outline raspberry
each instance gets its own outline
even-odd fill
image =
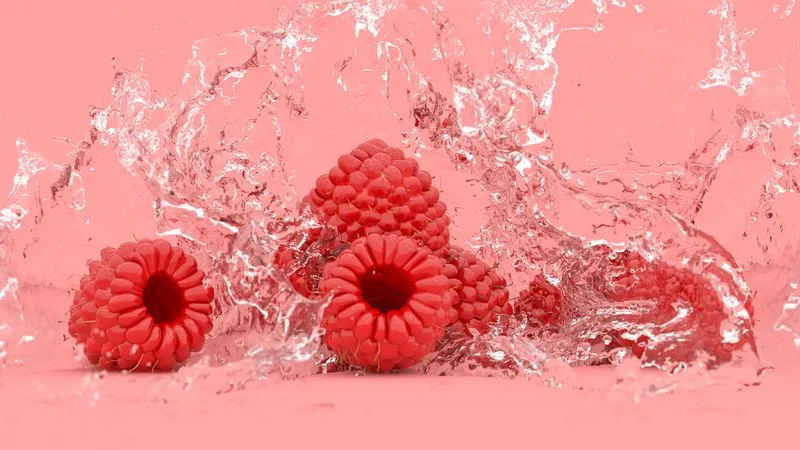
[[[88,262],[89,274],[83,277],[70,310],[69,333],[80,343],[85,344],[85,355],[89,362],[105,369],[134,371],[155,370],[167,371],[188,359],[190,353],[200,351],[205,343],[205,336],[212,328],[211,313],[214,290],[203,286],[204,273],[198,269],[194,258],[163,240],[126,242],[116,249],[108,247],[101,251],[101,260]]]
[[[291,234],[286,242],[280,245],[275,255],[273,265],[287,276],[294,289],[300,294],[309,298],[317,295],[318,284],[325,264],[331,261],[343,250],[350,245],[335,236],[328,229],[320,227],[312,227],[307,233],[299,232]]]
[[[561,292],[541,275],[537,275],[529,284],[527,289],[522,290],[514,306],[515,313],[527,317],[530,323],[542,326],[549,326],[553,325],[561,318],[563,303]]]
[[[391,234],[387,235],[371,234],[354,241],[351,247],[325,266],[319,288],[321,294],[334,293],[334,297],[323,313],[322,325],[326,332],[323,342],[346,363],[364,367],[374,372],[387,372],[412,366],[430,352],[442,337],[449,320],[448,312],[452,302],[447,280],[442,274],[442,261],[412,239]]]
[[[684,301],[692,306],[694,318],[685,319],[697,323],[697,329],[689,339],[680,343],[678,347],[669,350],[669,355],[648,355],[653,358],[662,358],[667,356],[674,361],[692,361],[696,351],[702,350],[714,357],[718,363],[726,362],[731,360],[733,352],[748,344],[753,345],[752,336],[747,336],[735,344],[723,343],[719,328],[729,319],[723,302],[709,282],[687,269],[678,268],[662,263],[649,263],[639,254],[626,251],[618,255],[611,263],[611,268],[616,269],[609,277],[611,286],[605,294],[613,301],[619,302],[646,299],[654,299],[657,305],[655,311],[641,315],[641,320],[657,324],[665,324],[677,315],[673,305],[679,301]],[[635,343],[622,337],[623,332],[618,332],[613,336],[620,346],[630,347],[632,352],[639,357],[643,355],[648,343],[647,336],[640,336]],[[748,298],[744,304],[752,319],[753,311],[752,304]]]
[[[450,288],[453,293],[454,303],[450,311],[450,317],[451,323],[459,323],[472,328],[480,332],[486,331],[489,324],[495,320],[499,314],[512,314],[512,309],[508,301],[509,297],[506,280],[493,268],[488,267],[485,263],[479,260],[474,253],[457,246],[451,246],[445,257],[444,275],[448,277]]]
[[[417,160],[406,158],[400,149],[389,147],[382,140],[374,139],[363,143],[355,149],[339,158],[338,165],[317,179],[315,187],[304,200],[315,214],[319,214],[325,223],[342,235],[343,239],[349,242],[373,233],[382,234],[390,233],[413,238],[436,254],[441,256],[449,245],[449,218],[446,214],[446,206],[439,198],[439,190],[432,186],[432,178],[428,172],[419,170]]]

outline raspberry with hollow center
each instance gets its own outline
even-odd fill
[[[419,169],[418,161],[405,157],[402,150],[392,147],[377,138],[363,143],[351,152],[340,156],[337,165],[326,174],[318,178],[315,186],[304,200],[315,214],[319,214],[327,225],[333,228],[348,242],[372,234],[395,234],[413,238],[436,254],[443,254],[449,245],[449,218],[446,214],[446,206],[439,198],[439,190],[432,186],[432,176],[427,172]]]
[[[190,354],[201,350],[205,342],[205,335],[212,330],[212,311],[213,289],[203,286],[204,273],[198,269],[194,258],[163,240],[126,242],[116,249],[108,247],[101,250],[101,260],[88,262],[89,274],[82,278],[69,312],[69,334],[80,343],[85,344],[85,356],[89,362],[107,370],[150,371],[166,371],[187,360]]]
[[[373,372],[387,372],[412,366],[432,350],[441,338],[448,323],[452,300],[447,279],[442,274],[442,261],[412,239],[391,234],[387,235],[372,234],[355,240],[350,247],[325,266],[319,294],[333,293],[334,297],[323,313],[322,325],[325,330],[324,342],[345,363],[363,367]]]
[[[450,312],[450,323],[459,323],[474,329],[479,332],[483,332],[487,330],[490,323],[497,319],[499,314],[512,314],[512,307],[508,301],[509,297],[506,280],[500,275],[496,269],[489,267],[472,252],[457,246],[452,246],[444,257],[445,263],[443,274],[448,277],[450,288],[453,294],[454,302]]]
[[[528,318],[531,325],[537,325],[546,327],[555,325],[562,315],[563,299],[560,291],[554,286],[542,275],[537,275],[529,284],[527,288],[522,290],[514,305],[514,310],[515,314],[523,315]]]

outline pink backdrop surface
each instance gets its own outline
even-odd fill
[[[640,404],[632,401],[617,369],[581,368],[581,382],[550,389],[536,380],[401,375],[356,377],[342,374],[281,383],[220,395],[198,375],[186,395],[171,395],[169,402],[150,401],[153,389],[182,390],[165,375],[92,377],[74,360],[68,344],[53,340],[53,354],[39,356],[37,368],[0,374],[0,441],[6,449],[55,445],[68,448],[167,446],[222,447],[322,444],[329,447],[414,445],[432,447],[507,445],[583,445],[589,448],[616,448],[636,445],[665,449],[688,443],[729,448],[791,444],[800,398],[796,350],[788,334],[772,330],[781,303],[764,303],[758,331],[764,361],[780,370],[768,371],[755,387],[729,386],[645,398]],[[554,52],[559,72],[547,129],[558,146],[556,159],[580,170],[589,159],[603,165],[621,163],[632,153],[641,162],[682,161],[734,121],[742,104],[773,112],[776,118],[792,113],[800,94],[800,11],[790,9],[794,1],[736,1],[736,26],[748,56],[730,76],[732,85],[755,70],[760,73],[744,97],[727,87],[699,88],[720,58],[720,19],[707,11],[720,6],[717,0],[630,2],[622,8],[609,3],[602,30],[563,33]],[[89,105],[107,105],[113,80],[112,57],[120,67],[135,67],[140,54],[145,54],[144,67],[156,92],[172,92],[178,89],[195,40],[252,26],[273,26],[280,2],[239,0],[208,2],[173,1],[103,2],[91,0],[56,2],[33,0],[0,7],[0,49],[5,61],[0,83],[5,89],[0,108],[0,185],[8,188],[17,169],[15,139],[24,138],[30,150],[59,163],[70,148],[55,138],[82,140],[87,127]],[[103,246],[155,233],[150,198],[138,181],[116,182],[127,175],[121,166],[100,161],[105,170],[84,176],[88,222],[54,220],[42,226],[58,239],[30,250],[31,264],[17,268],[22,281],[42,285],[39,309],[54,314],[69,307],[69,298],[62,293],[82,275],[82,264]],[[365,139],[376,136],[398,146],[401,137],[390,116],[345,97],[341,89],[309,80],[333,67],[335,49],[352,44],[351,31],[341,29],[342,41],[328,40],[314,50],[323,55],[302,69],[308,78],[305,101],[308,109],[341,111],[342,122],[312,117],[308,126],[283,129],[287,164],[301,193],[310,188],[318,173],[333,164],[340,153]],[[755,251],[740,237],[772,166],[759,152],[738,152],[720,170],[695,224],[718,239],[740,262],[751,259]],[[468,211],[455,217],[454,234],[462,242],[478,231],[482,219],[475,205],[488,201],[478,188],[444,190],[447,205]],[[478,70],[489,49],[469,40],[480,33],[472,10],[449,3],[450,19],[462,30],[469,62]],[[562,19],[562,27],[592,27],[596,18],[595,4],[580,0]],[[444,170],[450,164],[443,155],[432,151],[420,157],[425,168],[442,172],[442,183],[464,182],[471,174]],[[796,201],[784,209],[787,236],[796,228]],[[757,278],[748,280],[764,292],[778,292],[774,278]],[[355,84],[350,88],[367,96],[372,88]],[[733,48],[724,61],[741,57]],[[246,98],[247,84],[237,94]],[[796,234],[785,245],[796,245]]]

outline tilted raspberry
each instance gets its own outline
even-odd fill
[[[509,297],[506,280],[500,275],[496,269],[489,267],[477,258],[472,252],[457,246],[452,246],[444,257],[445,263],[443,274],[448,277],[450,288],[453,293],[454,301],[450,314],[451,323],[460,323],[481,332],[486,331],[489,324],[496,319],[499,314],[512,314],[512,307],[508,301]]]
[[[382,140],[374,139],[361,144],[352,151],[339,157],[337,166],[317,179],[316,186],[303,201],[310,205],[313,212],[320,215],[325,223],[336,230],[349,242],[372,233],[383,234],[391,233],[413,238],[436,254],[442,255],[449,245],[449,218],[446,214],[446,206],[439,198],[439,190],[432,185],[432,178],[428,172],[420,170],[417,161],[411,158],[406,158],[400,149],[389,147]]]
[[[287,276],[294,289],[300,294],[309,298],[317,295],[318,284],[325,264],[333,260],[342,251],[348,247],[349,243],[343,241],[329,229],[321,227],[312,227],[307,233],[301,232],[294,233],[283,243],[279,247],[274,258],[274,266]]]
[[[391,234],[387,235],[371,234],[364,238],[356,239],[350,248],[342,252],[336,259],[325,266],[320,288],[320,294],[334,293],[334,297],[323,313],[322,325],[325,330],[324,342],[345,363],[363,367],[371,371],[384,372],[410,367],[431,351],[443,335],[449,320],[448,314],[452,301],[447,279],[442,274],[442,261],[412,239]]]
[[[526,317],[531,325],[544,326],[553,326],[561,318],[563,303],[563,299],[560,291],[554,286],[542,275],[537,275],[529,284],[527,288],[522,290],[514,305],[514,310],[515,314],[522,315]]]
[[[205,336],[212,328],[211,313],[214,290],[203,286],[204,273],[198,269],[194,258],[163,240],[141,240],[122,244],[116,249],[108,247],[101,251],[101,261],[89,261],[89,274],[83,277],[70,310],[69,333],[80,343],[85,344],[85,356],[91,363],[108,370],[151,371],[166,371],[187,360],[191,352],[200,351],[205,343]]]
[[[687,269],[679,268],[658,262],[650,263],[637,253],[627,251],[617,255],[609,266],[613,270],[606,279],[610,282],[606,294],[610,300],[618,302],[647,299],[656,300],[656,310],[637,319],[645,323],[664,324],[675,318],[677,312],[674,307],[676,302],[683,301],[689,304],[693,311],[692,315],[682,320],[687,321],[687,326],[694,327],[692,335],[667,351],[668,354],[653,354],[646,347],[649,342],[647,336],[639,336],[636,343],[622,337],[626,333],[620,332],[614,338],[620,346],[629,347],[634,354],[640,357],[648,350],[648,359],[668,359],[687,362],[693,360],[697,351],[704,351],[715,358],[717,363],[723,363],[731,360],[733,352],[747,345],[755,346],[750,331],[737,343],[725,343],[721,334],[721,327],[729,318],[725,305],[709,281]],[[749,297],[743,304],[752,319],[754,311]]]

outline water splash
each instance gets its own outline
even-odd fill
[[[328,299],[310,300],[298,295],[271,262],[277,247],[290,236],[305,234],[316,224],[298,205],[298,160],[314,154],[314,129],[329,120],[360,122],[367,131],[380,120],[420,157],[443,151],[450,158],[450,172],[469,173],[488,201],[469,213],[484,216],[483,226],[469,243],[485,260],[496,261],[509,276],[515,296],[535,275],[542,274],[561,290],[569,308],[561,333],[546,334],[518,318],[504,318],[488,336],[454,335],[420,369],[431,374],[484,370],[485,374],[538,376],[559,381],[574,377],[568,366],[629,360],[624,350],[608,350],[609,323],[632,324],[642,311],[615,305],[608,297],[613,259],[592,257],[599,247],[639,253],[645,260],[684,270],[702,279],[724,301],[728,322],[718,339],[752,340],[751,323],[743,304],[752,294],[734,257],[715,239],[696,225],[719,173],[732,156],[756,149],[769,159],[772,170],[759,202],[745,225],[743,246],[757,243],[761,251],[746,262],[782,264],[796,255],[775,240],[797,238],[787,229],[793,221],[774,212],[788,193],[796,193],[795,171],[800,133],[781,69],[753,71],[743,47],[748,34],[737,29],[730,0],[711,12],[721,19],[717,60],[700,87],[728,86],[744,99],[735,116],[685,161],[641,164],[632,158],[615,165],[575,167],[557,163],[558,147],[547,130],[561,73],[554,50],[565,33],[601,33],[605,18],[616,11],[600,0],[586,13],[575,1],[524,3],[499,0],[474,2],[478,20],[460,20],[453,12],[464,5],[454,0],[424,2],[372,1],[311,2],[283,10],[275,28],[253,28],[196,41],[179,90],[169,97],[155,94],[143,65],[133,70],[115,69],[111,103],[91,110],[89,131],[82,143],[71,147],[68,166],[48,163],[20,144],[19,170],[11,192],[12,204],[0,214],[0,304],[0,356],[12,350],[9,345],[36,328],[20,314],[31,301],[20,295],[20,284],[69,286],[69,273],[55,281],[17,276],[27,248],[46,245],[56,236],[40,223],[45,214],[65,214],[85,222],[91,202],[84,186],[92,172],[110,171],[109,154],[130,176],[130,183],[148,196],[157,234],[173,238],[196,254],[219,295],[215,329],[204,359],[180,371],[170,383],[183,387],[198,379],[235,380],[233,386],[276,373],[287,378],[314,373],[328,355],[320,344],[319,317]],[[648,322],[635,332],[658,338],[656,347],[678,347],[697,325],[690,310],[669,327]],[[779,328],[793,330],[794,294],[789,294]],[[645,357],[643,362],[670,370],[671,363]]]
[[[786,298],[786,301],[783,307],[782,313],[779,319],[775,324],[775,328],[780,331],[784,331],[792,333],[794,337],[794,344],[800,348],[800,334],[796,330],[800,329],[800,297],[797,293],[799,287],[797,282],[792,282],[788,287],[790,291]]]

